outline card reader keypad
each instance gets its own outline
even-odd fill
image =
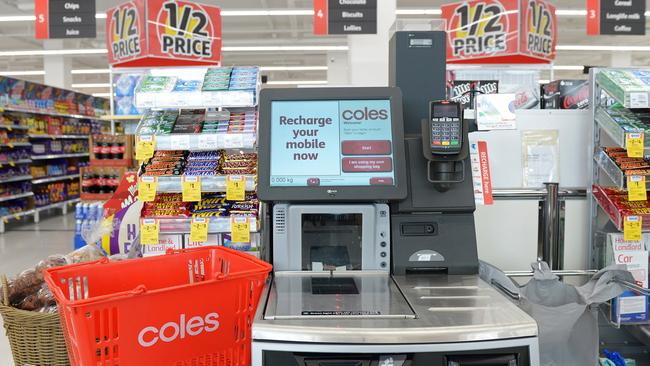
[[[460,120],[458,118],[440,117],[432,120],[431,131],[431,142],[432,148],[442,148],[446,147],[455,148],[460,144],[461,128]]]

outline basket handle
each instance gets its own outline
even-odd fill
[[[9,296],[8,281],[7,276],[3,274],[0,278],[0,284],[2,287],[2,302],[5,306],[9,306]]]

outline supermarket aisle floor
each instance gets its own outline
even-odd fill
[[[69,253],[73,247],[74,213],[63,216],[57,214],[49,218],[43,218],[39,224],[27,224],[19,226],[13,225],[4,234],[0,234],[0,274],[6,274],[11,277],[25,269],[33,266],[48,255],[60,253]],[[0,365],[14,366],[5,332],[0,317]]]

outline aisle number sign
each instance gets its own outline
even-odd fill
[[[182,176],[182,202],[197,202],[201,201],[201,176]]]
[[[218,65],[221,59],[222,34],[221,13],[219,7],[202,4],[187,0],[134,0],[107,10],[106,33],[109,65],[127,67],[165,66]]]
[[[627,179],[628,201],[647,201],[646,182],[646,176],[628,176]]]
[[[229,201],[241,201],[245,200],[246,177],[241,175],[230,175],[226,177],[226,199]]]
[[[155,245],[159,244],[159,223],[158,219],[152,218],[141,218],[140,235],[140,241],[142,245]]]
[[[154,154],[155,148],[155,137],[151,135],[146,135],[142,136],[138,136],[136,143],[136,160],[143,161],[152,158]]]
[[[157,177],[151,176],[143,176],[139,178],[138,187],[138,200],[145,202],[151,202],[155,200],[157,189],[158,180]]]
[[[628,157],[632,157],[643,158],[644,156],[644,133],[641,132],[637,133],[626,133],[626,145],[627,153]]]
[[[192,218],[190,230],[190,241],[192,242],[203,243],[207,242],[208,238],[208,229],[209,219],[205,217],[196,217]]]
[[[447,44],[447,61],[454,63],[530,63],[551,62],[555,57],[555,49],[557,41],[557,23],[554,6],[545,0],[473,0],[442,5],[442,18],[446,20]]]
[[[624,241],[640,241],[642,238],[642,216],[626,216],[624,219]]]
[[[231,238],[232,242],[237,243],[250,243],[250,218],[245,216],[231,216]]]

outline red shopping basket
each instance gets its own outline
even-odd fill
[[[194,249],[174,251],[162,256],[117,262],[110,262],[106,259],[94,262],[49,269],[45,273],[45,280],[52,291],[58,304],[72,366],[125,366],[136,365],[213,366],[249,366],[250,360],[251,326],[264,283],[272,266],[249,255],[223,247],[204,247]]]

